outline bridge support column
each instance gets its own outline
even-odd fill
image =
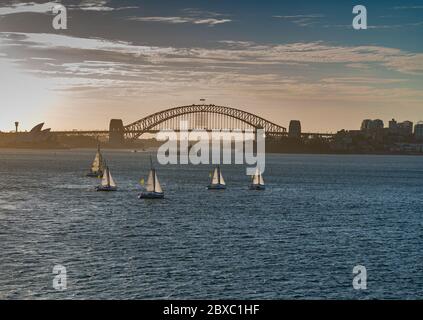
[[[109,130],[109,142],[110,144],[115,146],[119,146],[124,144],[124,128],[123,121],[120,119],[113,119],[110,121]]]

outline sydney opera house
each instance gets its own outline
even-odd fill
[[[34,143],[47,142],[54,140],[55,137],[50,133],[51,129],[43,129],[44,123],[40,123],[28,132],[22,133],[17,133],[16,136],[16,142],[30,143]]]
[[[38,147],[43,146],[47,147],[53,145],[57,145],[57,140],[55,135],[51,133],[51,129],[43,129],[45,123],[40,123],[28,132],[1,133],[0,134],[0,146],[7,147],[27,147],[34,146]]]

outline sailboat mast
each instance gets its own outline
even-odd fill
[[[156,173],[154,168],[153,167],[153,163],[151,155],[150,156],[150,164],[153,180],[153,192],[156,192]]]
[[[218,182],[219,186],[221,183],[220,178],[221,174],[220,170],[220,166],[218,166]]]
[[[106,170],[107,170],[107,186],[110,187],[110,172],[108,166]]]

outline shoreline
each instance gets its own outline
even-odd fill
[[[276,155],[280,154],[287,155],[347,155],[353,156],[352,155],[358,156],[362,155],[373,156],[423,156],[423,153],[399,152],[336,152],[295,152],[284,151],[278,152],[272,151],[270,152],[266,152],[266,155]],[[0,150],[17,151],[79,151],[77,150],[86,151],[91,151],[95,149],[94,147],[71,147],[51,148],[47,147],[43,148],[32,147],[8,147],[0,146]],[[124,151],[134,153],[149,153],[157,151],[157,148],[146,148],[143,150],[139,150],[135,148],[123,148],[103,147],[102,150],[115,151]]]

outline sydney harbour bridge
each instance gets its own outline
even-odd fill
[[[110,121],[109,130],[79,131],[56,131],[55,134],[62,135],[90,135],[95,136],[108,135],[111,143],[118,144],[140,138],[143,134],[150,133],[156,133],[161,130],[169,130],[180,131],[181,129],[190,130],[200,129],[208,131],[219,130],[227,130],[256,131],[260,129],[264,130],[266,137],[287,137],[289,133],[285,127],[278,125],[259,116],[245,111],[229,107],[210,104],[194,104],[192,105],[176,107],[157,112],[125,126],[122,120],[118,119],[113,119]],[[330,138],[331,134],[307,133],[298,133],[304,137],[311,137]],[[181,128],[181,123],[185,125]]]

